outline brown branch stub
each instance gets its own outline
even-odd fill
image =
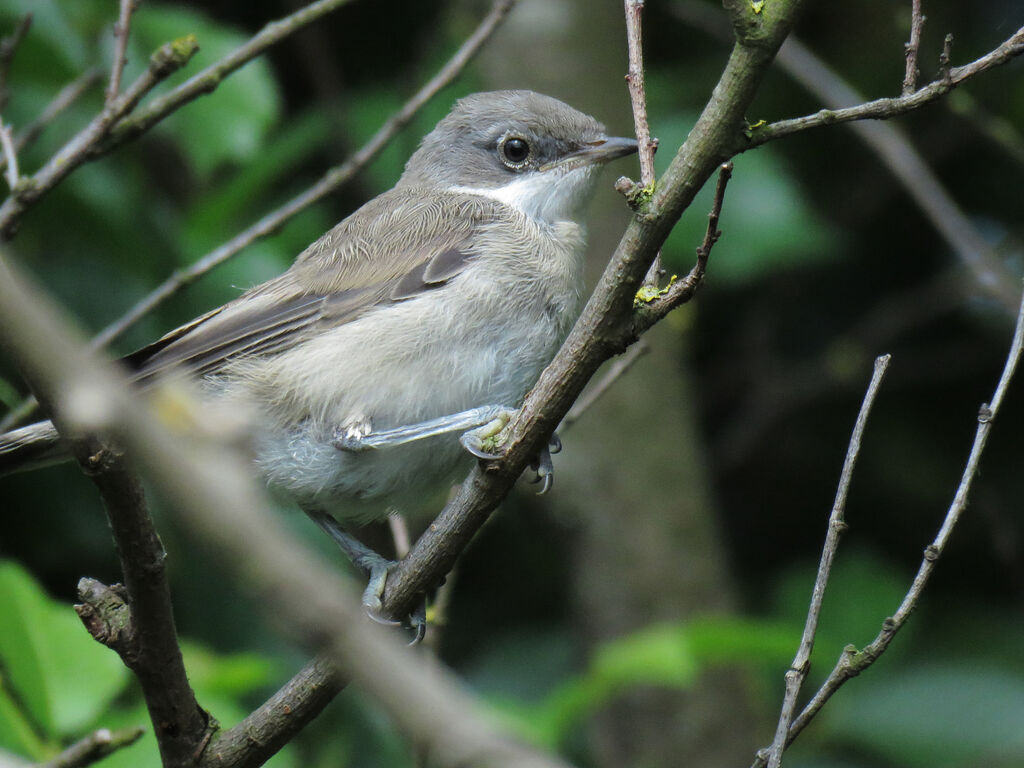
[[[94,579],[82,577],[78,584],[78,596],[81,603],[75,605],[74,609],[89,633],[96,641],[118,653],[123,659],[133,656],[135,651],[136,633],[128,601],[127,591],[121,583],[108,586]],[[126,662],[126,666],[132,666]]]
[[[922,30],[926,17],[922,15],[921,6],[921,0],[912,0],[912,13],[910,35],[910,39],[905,45],[906,68],[902,88],[902,95],[906,96],[914,92],[917,88],[917,80],[920,73],[918,67],[918,57]]]
[[[773,743],[767,750],[767,764],[769,768],[780,768],[784,751],[790,740],[790,729],[802,685],[810,669],[810,660],[825,592],[841,536],[846,528],[845,509],[849,488],[869,414],[891,359],[888,354],[875,359],[873,374],[862,402],[849,443],[828,524],[825,540],[801,640],[795,657],[785,677],[785,693]]]

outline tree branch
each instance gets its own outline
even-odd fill
[[[56,186],[69,174],[88,159],[93,149],[107,134],[115,122],[134,109],[143,96],[159,82],[184,65],[198,49],[195,38],[187,37],[174,42],[165,44],[152,55],[146,71],[135,80],[124,93],[104,108],[102,112],[60,150],[34,175],[24,179],[0,207],[0,237],[10,239],[21,216],[44,195]]]
[[[989,69],[1006,63],[1024,52],[1024,28],[1021,28],[994,50],[967,65],[950,68],[945,76],[908,95],[892,98],[884,98],[838,110],[824,109],[812,115],[779,121],[750,131],[747,141],[740,151],[745,151],[777,139],[812,128],[857,120],[878,119],[887,119],[910,112],[936,100],[964,81]]]
[[[21,129],[15,137],[15,147],[20,152],[34,142],[44,130],[58,118],[64,111],[75,103],[83,94],[100,80],[101,74],[100,69],[90,69],[65,86],[42,111],[39,115]]]
[[[140,728],[129,728],[115,731],[100,729],[79,740],[52,759],[34,768],[83,768],[99,761],[121,748],[134,744],[145,732]]]
[[[451,677],[436,665],[425,665],[388,630],[368,619],[353,588],[312,552],[301,546],[274,516],[245,462],[217,437],[202,433],[172,434],[160,426],[151,411],[141,404],[121,372],[94,359],[83,339],[69,330],[45,296],[0,260],[0,340],[41,394],[48,395],[71,434],[116,435],[136,458],[154,484],[200,542],[216,551],[245,588],[255,592],[270,613],[284,620],[305,641],[329,653],[333,662],[379,701],[417,745],[423,747],[438,766],[478,766],[490,768],[565,768],[565,764],[522,745],[495,728]]]
[[[796,656],[786,676],[785,694],[774,740],[767,752],[768,768],[779,768],[802,684],[810,670],[810,660],[825,592],[841,536],[847,526],[845,522],[845,506],[854,467],[860,450],[863,434],[870,411],[890,361],[890,355],[883,355],[875,360],[873,375],[866,392],[851,436],[835,499],[829,519],[828,528],[803,632]]]
[[[902,95],[907,96],[913,93],[917,87],[917,79],[920,73],[917,64],[921,35],[925,19],[921,11],[921,0],[912,0],[912,12],[910,38],[905,47],[905,75],[902,86]]]
[[[1018,295],[1017,278],[996,255],[986,239],[967,215],[963,212],[944,185],[913,145],[897,127],[881,121],[855,121],[848,126],[880,159],[883,165],[903,186],[933,227],[944,240],[970,274],[977,289],[991,298],[1012,317],[1016,314]],[[790,36],[777,55],[778,65],[830,109],[836,110],[864,103],[865,98],[798,39]],[[729,38],[729,30],[721,21],[720,16],[703,2],[674,3],[672,10],[676,17],[716,38]]]
[[[594,292],[561,349],[526,398],[517,418],[510,426],[503,458],[476,466],[456,494],[410,552],[390,574],[384,598],[385,608],[392,616],[408,614],[418,594],[439,582],[462,550],[543,445],[600,365],[635,341],[633,299],[664,239],[705,181],[728,156],[747,109],[766,70],[801,6],[801,0],[774,2],[769,13],[753,14],[749,2],[726,0],[739,40],[701,117],[646,203],[632,220]]]
[[[196,764],[196,768],[255,768],[262,765],[288,743],[325,708],[345,686],[347,681],[338,673],[335,665],[327,656],[318,656],[309,662],[262,705],[231,729],[215,733]]]
[[[120,91],[122,74],[127,61],[126,53],[128,44],[131,17],[141,0],[120,0],[119,18],[114,27],[115,47],[109,84],[106,94],[106,105],[109,107],[113,105]]]
[[[164,766],[190,766],[210,727],[209,715],[199,707],[189,683],[178,643],[165,565],[166,555],[148,512],[144,490],[138,478],[125,467],[123,457],[106,448],[94,437],[71,437],[73,455],[100,490],[118,552],[125,587],[108,587],[87,578],[78,585],[82,604],[75,609],[95,639],[114,650],[139,681],[154,729]],[[51,393],[43,391],[41,401],[48,407],[63,435],[76,435],[76,429],[63,421],[62,412]]]
[[[211,93],[232,73],[293,33],[330,12],[346,4],[352,0],[318,0],[285,17],[267,24],[246,43],[169,92],[152,100],[145,108],[141,109],[127,119],[121,120],[102,144],[92,147],[90,160],[105,154],[114,148],[143,134],[174,111],[202,95]]]
[[[495,0],[491,9],[476,29],[434,77],[418,90],[399,110],[386,120],[370,140],[345,162],[331,169],[315,184],[282,206],[266,215],[228,241],[202,257],[186,269],[176,272],[132,307],[127,313],[101,331],[92,342],[95,348],[106,346],[161,303],[258,240],[271,234],[282,226],[291,218],[339,188],[369,164],[411,120],[420,109],[443,88],[456,79],[492,34],[514,5],[517,0]]]
[[[789,728],[785,738],[786,747],[808,725],[836,691],[848,680],[870,667],[886,650],[896,634],[901,629],[917,606],[929,579],[946,547],[952,532],[966,507],[971,486],[976,475],[989,433],[1024,349],[1024,297],[1022,297],[1012,342],[998,383],[990,405],[983,402],[977,417],[978,422],[973,443],[959,484],[937,535],[926,548],[915,578],[895,613],[884,620],[882,627],[875,639],[861,650],[851,645],[844,649],[831,673]],[[767,764],[767,755],[762,752],[752,764],[752,768],[764,768]]]

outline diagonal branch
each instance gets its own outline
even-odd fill
[[[83,768],[101,760],[119,749],[132,745],[144,734],[141,728],[128,728],[120,730],[99,729],[77,741],[51,760],[41,764],[36,768]]]
[[[471,765],[486,768],[566,768],[564,763],[522,744],[483,716],[474,700],[440,666],[426,665],[388,630],[367,618],[354,589],[317,555],[301,545],[272,512],[258,483],[252,478],[245,461],[219,439],[199,433],[173,434],[162,427],[132,391],[122,372],[95,359],[82,338],[67,327],[52,304],[28,281],[0,260],[0,341],[45,398],[54,404],[70,434],[116,435],[145,470],[147,475],[200,542],[216,551],[244,587],[257,594],[272,615],[287,621],[295,634],[327,652],[343,674],[349,675],[382,704],[407,734],[442,768]]]
[[[385,608],[393,615],[405,615],[416,601],[418,594],[438,583],[462,550],[548,439],[554,429],[602,363],[635,342],[633,300],[657,252],[682,213],[705,182],[729,156],[735,134],[763,76],[802,5],[802,0],[781,0],[773,5],[772,14],[753,14],[748,0],[725,0],[739,39],[705,110],[646,203],[633,218],[586,307],[562,347],[525,400],[510,433],[502,459],[477,465],[432,525],[390,575],[385,595]]]

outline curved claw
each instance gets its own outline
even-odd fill
[[[469,453],[478,458],[484,460],[491,460],[500,458],[500,454],[489,452],[483,449],[482,442],[477,435],[474,434],[475,430],[462,434],[459,439],[460,443]]]
[[[459,439],[464,448],[470,453],[480,459],[489,460],[501,458],[501,454],[493,449],[500,448],[501,442],[500,437],[502,432],[515,416],[517,412],[511,409],[500,408],[495,416],[488,422],[476,428],[463,433]]]
[[[553,432],[549,439],[548,449],[551,454],[556,454],[561,452],[563,447],[559,436],[557,432]]]
[[[542,486],[536,495],[544,495],[552,488],[554,471],[550,448],[544,447],[530,466],[536,471],[536,477],[532,482],[542,482]]]

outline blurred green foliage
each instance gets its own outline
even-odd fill
[[[105,759],[103,765],[127,768],[158,768],[161,764],[144,701],[129,672],[114,652],[105,648],[90,637],[69,605],[51,599],[23,568],[11,560],[0,560],[0,653],[0,751],[41,762],[53,758],[64,746],[98,729],[145,728],[143,739]],[[245,698],[280,675],[273,661],[254,653],[217,654],[195,643],[182,642],[182,650],[190,680],[200,702],[227,728],[246,716]],[[278,768],[298,765],[287,748],[267,764]]]

